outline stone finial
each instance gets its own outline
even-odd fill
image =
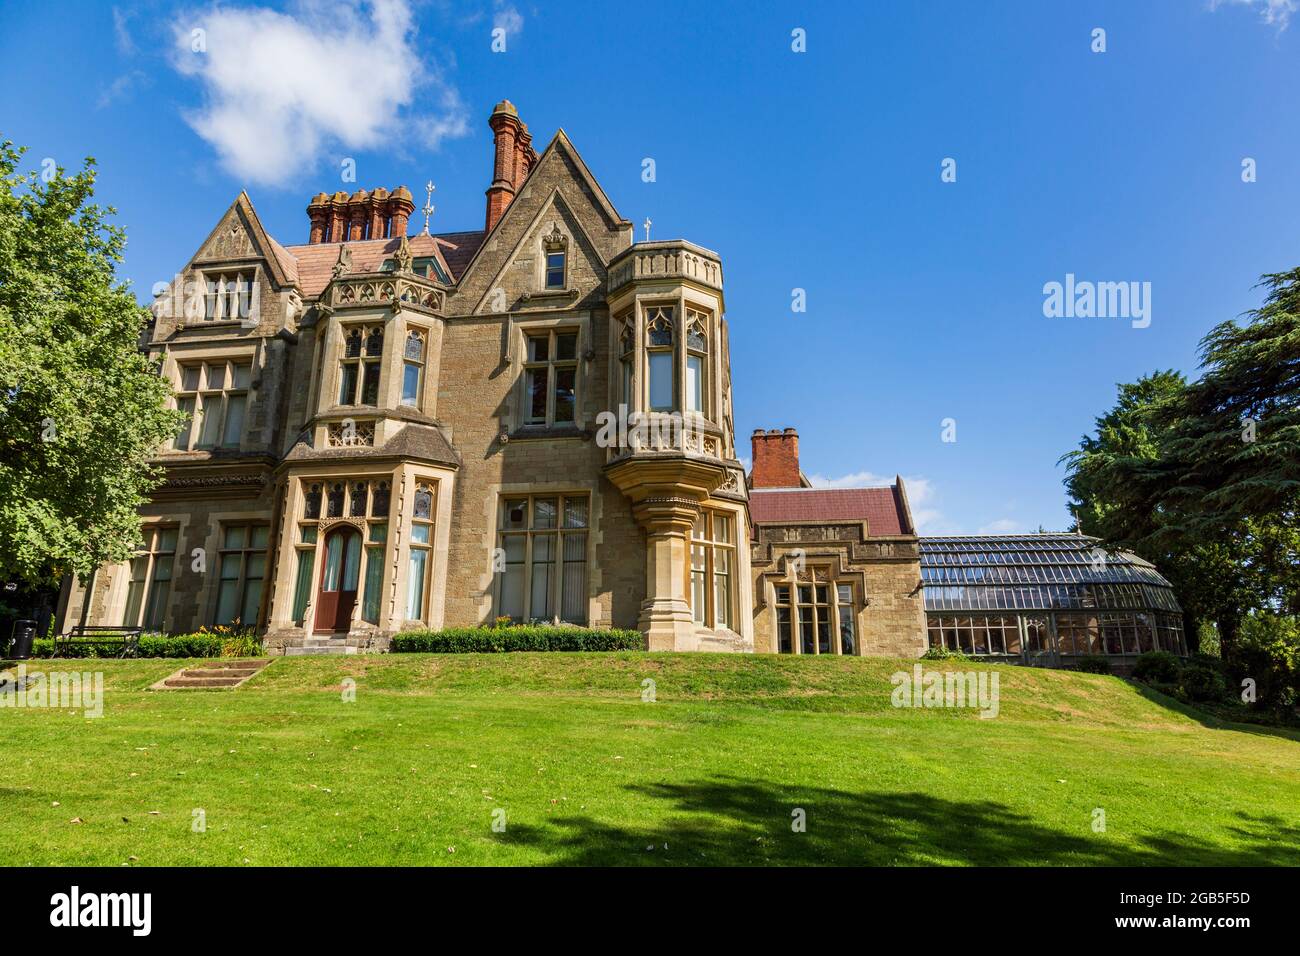
[[[332,277],[337,278],[351,272],[353,263],[351,249],[345,244],[340,242],[339,256],[332,270]]]
[[[413,259],[409,246],[408,238],[404,233],[401,237],[398,248],[394,255],[396,271],[401,272],[411,272]]]

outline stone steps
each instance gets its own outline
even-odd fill
[[[207,661],[182,669],[151,686],[151,690],[236,688],[271,663],[270,659],[231,659]]]

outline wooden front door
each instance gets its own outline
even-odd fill
[[[353,610],[356,603],[360,569],[361,535],[355,528],[344,527],[333,530],[326,536],[315,623],[315,631],[345,632],[349,630]]]

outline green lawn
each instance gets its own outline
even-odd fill
[[[989,721],[971,711],[894,709],[889,674],[911,664],[884,660],[628,654],[401,655],[279,659],[237,691],[149,692],[145,688],[183,665],[177,661],[57,662],[106,672],[104,715],[100,720],[57,710],[0,709],[0,841],[7,864],[199,865],[342,864],[1300,864],[1300,741],[1294,733],[1242,726],[1224,727],[1114,678],[1002,667],[1000,716]],[[656,681],[657,702],[641,702],[643,679]],[[806,832],[791,832],[795,808],[806,811]],[[206,812],[206,832],[191,831],[195,808]],[[355,701],[344,701],[345,678],[356,680]],[[492,830],[495,810],[504,810],[505,832]],[[1093,832],[1097,808],[1105,813],[1105,832]]]

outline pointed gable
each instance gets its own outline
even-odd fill
[[[559,130],[519,188],[518,193],[494,227],[484,239],[463,274],[457,299],[460,310],[472,311],[484,302],[512,260],[520,256],[548,209],[554,207],[573,224],[573,230],[603,269],[613,256],[630,246],[632,239],[632,224],[620,216],[564,132]]]

